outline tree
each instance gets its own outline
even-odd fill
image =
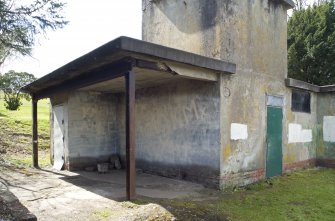
[[[314,0],[313,2],[310,0],[293,0],[294,6],[295,4],[294,9],[294,11],[298,11],[306,8],[307,6],[312,5],[316,5],[318,6],[326,3],[332,1],[330,0]]]
[[[65,4],[57,0],[35,0],[30,4],[23,5],[21,0],[0,0],[0,65],[10,56],[18,54],[21,55],[28,55],[31,53],[31,49],[35,42],[36,35],[41,34],[45,34],[48,29],[55,30],[63,27],[68,23],[61,14]]]
[[[319,6],[327,2],[329,2],[329,0],[314,0],[314,4],[318,6]]]
[[[12,70],[8,72],[2,75],[0,73],[0,90],[3,91],[4,95],[5,105],[6,109],[11,110],[17,110],[22,104],[21,99],[24,98],[28,100],[30,99],[30,95],[21,93],[21,88],[26,85],[37,79],[33,75],[25,72],[16,72]]]
[[[293,1],[295,5],[294,11],[295,10],[301,10],[305,8],[307,4],[307,0],[293,0]]]
[[[288,71],[289,77],[305,81],[311,83],[319,85],[334,84],[335,82],[335,64],[334,60],[335,56],[335,16],[334,1],[330,1],[318,6],[315,4],[311,7],[294,12],[288,23]]]

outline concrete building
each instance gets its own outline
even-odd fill
[[[287,79],[287,10],[293,6],[292,0],[183,0],[143,0],[143,41],[122,37],[110,42],[66,65],[25,87],[25,91],[32,94],[34,110],[38,99],[49,97],[52,105],[51,130],[53,157],[70,170],[80,169],[107,160],[114,153],[121,155],[123,165],[128,168],[128,190],[134,189],[135,166],[147,172],[199,182],[212,187],[224,187],[234,185],[244,185],[294,169],[317,165],[330,166],[335,163],[335,114],[334,87],[320,87],[291,79]],[[34,145],[36,154],[37,142],[37,133],[34,129]],[[37,166],[37,158],[35,153],[35,162]]]

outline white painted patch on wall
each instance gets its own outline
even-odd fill
[[[335,116],[324,116],[323,121],[323,140],[326,142],[335,142]]]
[[[288,137],[288,143],[301,143],[312,142],[313,139],[312,134],[312,130],[310,129],[302,129],[302,125],[298,124],[289,124]]]
[[[313,141],[312,130],[310,129],[304,129],[306,130],[302,130],[302,142],[311,142]]]
[[[232,123],[231,126],[231,140],[246,140],[248,137],[248,126],[244,124]]]

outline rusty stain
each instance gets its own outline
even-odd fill
[[[230,155],[231,157],[232,151],[231,146],[232,145],[228,144],[224,147],[224,159],[227,159]]]

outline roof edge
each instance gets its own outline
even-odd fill
[[[295,6],[294,2],[291,0],[279,0],[279,1],[286,5],[288,8],[289,9],[293,9]],[[275,1],[279,2],[278,1],[278,0],[272,0]]]
[[[124,36],[122,36],[117,39],[120,41],[120,49],[149,56],[154,56],[163,59],[174,61],[181,63],[192,65],[212,70],[219,72],[223,72],[231,74],[236,74],[236,64],[225,60],[209,57],[175,48],[165,46],[146,41],[136,39]],[[186,53],[189,56],[185,56]]]
[[[285,85],[288,87],[305,90],[308,91],[319,93],[322,93],[335,92],[335,85],[330,85],[320,86],[308,83],[303,81],[290,78],[286,78],[288,79],[285,79]]]
[[[85,54],[62,66],[37,80],[21,88],[23,92],[34,94],[41,90],[41,85],[54,81],[62,81],[70,78],[71,73],[75,72],[85,66],[90,65],[96,61],[112,55],[116,53],[124,52],[143,55],[150,57],[154,57],[158,59],[168,60],[195,66],[207,69],[212,70],[218,73],[235,74],[236,72],[236,64],[223,60],[216,59],[193,53],[148,42],[128,37],[121,36]]]
[[[106,53],[106,51],[101,52],[101,49],[106,47],[107,48],[111,48],[117,49],[121,47],[121,38],[123,37],[119,37],[98,47],[90,51],[83,55],[78,57],[73,60],[54,70],[45,75],[40,78],[21,88],[22,91],[26,93],[33,93],[33,90],[28,89],[31,88],[38,84],[42,84],[49,80],[51,75],[58,74],[62,75],[67,73],[68,72],[69,72],[77,66],[80,65],[77,63],[83,63],[87,61],[89,57],[93,57],[95,59],[102,54]],[[110,45],[113,44],[113,46]]]
[[[320,91],[320,87],[316,85],[311,84],[303,81],[290,78],[286,78],[288,79],[285,79],[285,85],[288,87],[299,89],[300,89],[313,92],[319,93]]]

